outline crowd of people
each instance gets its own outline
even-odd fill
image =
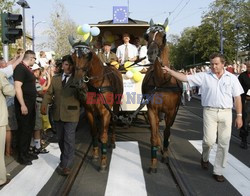
[[[38,60],[35,53],[31,50],[24,51],[20,49],[14,58],[7,62],[0,56],[0,110],[5,112],[0,116],[0,186],[8,183],[6,176],[6,170],[4,162],[4,155],[9,156],[13,155],[13,148],[17,153],[16,161],[23,165],[32,165],[32,160],[38,159],[38,153],[50,153],[43,142],[41,136],[44,131],[51,128],[55,130],[61,152],[60,161],[58,168],[59,173],[63,175],[68,175],[70,174],[75,152],[75,132],[78,122],[80,114],[80,102],[77,98],[77,93],[75,88],[70,88],[73,81],[74,71],[73,67],[74,63],[70,55],[66,55],[60,60],[47,59],[45,51],[41,51]],[[249,61],[245,67],[241,65],[240,69],[230,69],[225,66],[225,60],[223,56],[218,54],[210,57],[211,67],[206,66],[199,69],[195,68],[184,71],[176,72],[166,67],[163,68],[163,72],[169,73],[183,82],[183,97],[182,102],[185,106],[185,100],[190,101],[193,94],[197,93],[202,95],[202,105],[204,108],[204,127],[203,152],[201,160],[202,167],[207,170],[208,166],[209,153],[218,133],[219,140],[215,166],[214,167],[214,176],[217,181],[224,181],[222,173],[225,163],[228,150],[231,133],[233,98],[237,115],[236,120],[236,126],[241,129],[240,135],[242,139],[241,147],[247,150],[247,138],[249,126],[247,118],[249,112],[250,82],[250,66]],[[94,49],[105,67],[115,61],[123,65],[127,60],[133,62],[140,58],[144,58],[142,64],[149,64],[148,59],[146,57],[147,51],[146,42],[142,43],[137,37],[131,45],[130,40],[130,36],[127,32],[122,35],[123,43],[114,50],[111,50],[111,45],[108,41],[103,43]],[[219,89],[219,94],[215,94],[217,86]],[[214,117],[218,111],[221,116]],[[223,121],[223,126],[216,127]]]
[[[2,94],[0,108],[1,106],[1,111],[5,111],[1,114],[0,127],[4,129],[1,132],[1,150],[0,154],[1,158],[0,171],[0,186],[8,183],[6,176],[6,170],[4,160],[4,155],[16,157],[17,162],[23,165],[31,165],[33,160],[38,158],[38,153],[50,153],[46,149],[45,143],[42,139],[41,136],[44,131],[49,129],[51,126],[49,122],[47,113],[43,115],[41,114],[40,109],[43,99],[43,97],[47,92],[51,84],[52,79],[54,75],[59,75],[62,71],[62,59],[54,63],[53,60],[47,60],[45,56],[44,57],[45,52],[41,51],[39,60],[36,56],[34,52],[30,50],[25,51],[18,49],[16,55],[11,60],[7,62],[0,56],[0,71],[1,75],[0,88]],[[14,88],[12,93],[10,87]]]

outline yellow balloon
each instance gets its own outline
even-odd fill
[[[134,73],[135,72],[137,72],[137,69],[135,67],[131,67],[129,70]]]
[[[133,68],[128,66],[131,66],[129,65],[133,64],[133,62],[127,61],[126,63],[125,61],[124,68],[127,70],[129,70]],[[130,68],[126,68],[128,67],[129,67]]]
[[[113,35],[110,35],[106,37],[106,39],[108,42],[113,43],[114,41],[115,40]]]
[[[165,28],[165,32],[168,32],[169,30],[169,26],[168,24]]]
[[[78,26],[77,28],[77,32],[79,35],[83,35],[84,33],[82,30],[82,26]]]
[[[134,72],[133,74],[133,78],[135,82],[140,82],[141,81],[143,77],[141,73],[139,72]]]
[[[91,36],[90,40],[91,42],[92,40],[92,36],[89,34],[91,33],[84,33],[83,36],[83,41],[85,42],[89,37],[90,35]]]
[[[119,69],[119,63],[116,61],[112,61],[110,64],[114,66],[115,68]]]

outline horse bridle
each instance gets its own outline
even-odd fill
[[[160,25],[156,25],[156,26],[149,27],[146,32],[146,36],[147,35],[151,32],[153,32],[154,33],[153,38],[149,45],[148,44],[148,48],[151,44],[156,44],[157,48],[158,46],[159,52],[157,55],[159,62],[160,60],[161,62],[160,57],[162,50],[162,46],[159,45],[155,40],[157,34],[159,33],[163,33],[163,37],[165,37],[166,33],[164,27]]]
[[[151,44],[155,44],[157,47],[159,51],[157,55],[156,59],[158,59],[158,60],[163,67],[162,61],[160,57],[160,56],[162,52],[163,47],[156,42],[155,39],[157,34],[159,33],[163,33],[163,37],[167,36],[166,35],[166,33],[164,27],[165,26],[159,25],[155,25],[150,27],[149,27],[146,32],[147,37],[149,33],[152,32],[154,33],[153,38],[149,45],[148,44],[148,48]]]
[[[76,57],[79,58],[80,58],[84,55],[87,55],[92,52],[91,51],[90,47],[86,45],[81,43],[78,43],[74,45],[72,50],[71,53],[71,54],[76,53]],[[75,70],[82,70],[84,73],[83,77],[80,79],[79,83],[85,82],[83,83],[88,83],[90,79],[87,75],[89,68],[90,67],[86,66],[89,61],[90,60],[87,60],[82,68],[79,68],[81,67],[75,64]]]

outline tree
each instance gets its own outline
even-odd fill
[[[174,66],[177,69],[185,68],[187,65],[194,64],[200,61],[200,56],[198,52],[197,53],[196,40],[198,29],[197,27],[189,27],[191,28],[186,28],[182,33],[180,38],[176,37],[171,37],[173,41],[169,44],[170,50],[170,61]]]
[[[240,38],[239,37],[240,45],[240,49],[243,50],[250,51],[250,12],[249,14],[250,6],[250,1],[246,1],[248,2],[241,2],[239,6],[241,8],[238,14],[239,14],[239,19],[237,24],[239,24],[239,28],[238,31]]]
[[[201,24],[199,27],[185,29],[181,35],[182,36],[170,41],[169,45],[170,49],[170,61],[175,67],[179,69],[193,63],[200,63],[208,61],[210,55],[214,52],[220,52],[221,38],[220,34],[222,31],[223,37],[223,51],[227,59],[227,61],[231,62],[237,58],[237,52],[240,50],[246,50],[250,51],[250,16],[249,12],[250,8],[250,2],[246,0],[217,0],[210,4],[209,9],[203,14]]]
[[[249,41],[247,44],[247,34],[249,34],[249,17],[250,16],[246,17],[247,9],[246,7],[247,1],[241,0],[217,0],[212,3],[209,8],[207,12],[203,15],[202,19],[202,23],[199,28],[198,40],[201,48],[202,58],[207,60],[212,51],[220,51],[220,32],[222,31],[224,43],[223,47],[224,53],[228,61],[231,62],[237,58],[237,51],[240,49],[247,48],[243,45],[249,45]],[[246,9],[244,14],[244,9]]]
[[[43,43],[40,47],[44,48],[45,47],[51,48],[51,49],[55,51],[56,57],[61,57],[65,55],[70,53],[71,47],[68,40],[68,35],[72,34],[73,35],[77,34],[76,33],[76,26],[74,22],[70,19],[63,5],[61,4],[56,4],[53,10],[57,10],[50,15],[51,21],[51,22],[49,30],[46,31],[49,37],[48,43]]]

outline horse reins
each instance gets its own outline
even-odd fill
[[[100,76],[94,76],[90,77],[88,76],[89,68],[90,67],[86,66],[90,62],[89,58],[85,63],[83,67],[81,68],[77,66],[75,66],[76,68],[74,69],[78,70],[82,70],[84,73],[83,77],[79,80],[79,88],[82,83],[87,83],[87,85],[88,87],[93,89],[94,91],[92,92],[95,92],[101,95],[104,102],[103,104],[106,109],[110,112],[113,121],[117,121],[118,120],[118,116],[113,112],[107,103],[107,102],[103,94],[105,92],[113,92],[113,88],[112,86],[104,87],[96,87],[90,84],[89,81],[95,79],[101,78],[102,76],[102,83],[104,82],[105,76],[111,74],[115,72],[111,71],[105,74],[101,73]],[[82,57],[82,53],[86,54],[86,55],[90,53],[91,51],[88,46],[77,44],[79,45],[74,46],[74,50],[76,50],[76,54],[77,58],[78,58]]]

